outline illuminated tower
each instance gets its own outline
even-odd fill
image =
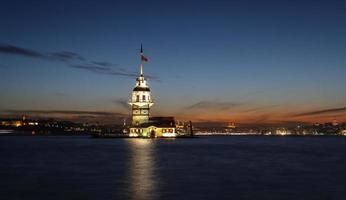
[[[140,69],[140,75],[136,80],[136,85],[133,90],[132,92],[132,96],[129,102],[132,108],[132,126],[136,126],[140,125],[149,121],[150,112],[150,108],[153,104],[153,101],[152,101],[150,89],[145,78],[143,74],[143,65],[148,59],[144,56],[143,51],[142,44],[141,46],[141,50],[140,54],[141,58]]]

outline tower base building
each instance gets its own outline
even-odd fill
[[[173,117],[150,117],[148,122],[142,124],[136,125],[132,125],[130,128],[130,134],[129,132],[130,137],[148,137],[152,138],[161,137],[176,137],[176,130],[175,121]]]

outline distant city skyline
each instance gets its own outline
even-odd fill
[[[35,117],[58,118],[81,121],[92,121],[122,123],[122,118],[129,118],[131,110],[127,103],[139,72],[140,58],[139,52],[141,43],[149,60],[144,67],[144,73],[148,79],[155,105],[151,112],[156,116],[175,116],[177,120],[189,120],[208,123],[219,122],[231,122],[249,124],[306,123],[339,121],[346,122],[346,94],[345,85],[346,63],[346,12],[346,1],[338,1],[176,1],[172,2],[152,1],[125,2],[109,1],[12,1],[4,0],[0,9],[0,23],[3,27],[0,33],[0,117],[17,116],[24,114]]]

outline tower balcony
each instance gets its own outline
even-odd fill
[[[135,105],[139,107],[145,107],[149,106],[150,107],[154,104],[153,101],[129,101],[128,104],[132,106],[133,105]]]

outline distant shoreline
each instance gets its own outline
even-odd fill
[[[7,137],[5,136],[12,137],[52,137],[56,136],[71,137],[81,137],[100,138],[110,138],[108,139],[115,138],[113,139],[120,138],[137,138],[135,137],[122,136],[112,137],[92,137],[92,134],[82,134],[78,133],[70,134],[39,134],[33,135],[28,133],[22,134],[24,133],[9,133],[5,134],[0,134],[0,137]],[[194,138],[198,138],[217,137],[342,137],[346,138],[346,136],[342,135],[327,135],[329,134],[321,135],[283,135],[285,136],[279,135],[252,135],[248,134],[250,135],[195,135]],[[190,137],[175,137],[178,138],[192,138]]]

